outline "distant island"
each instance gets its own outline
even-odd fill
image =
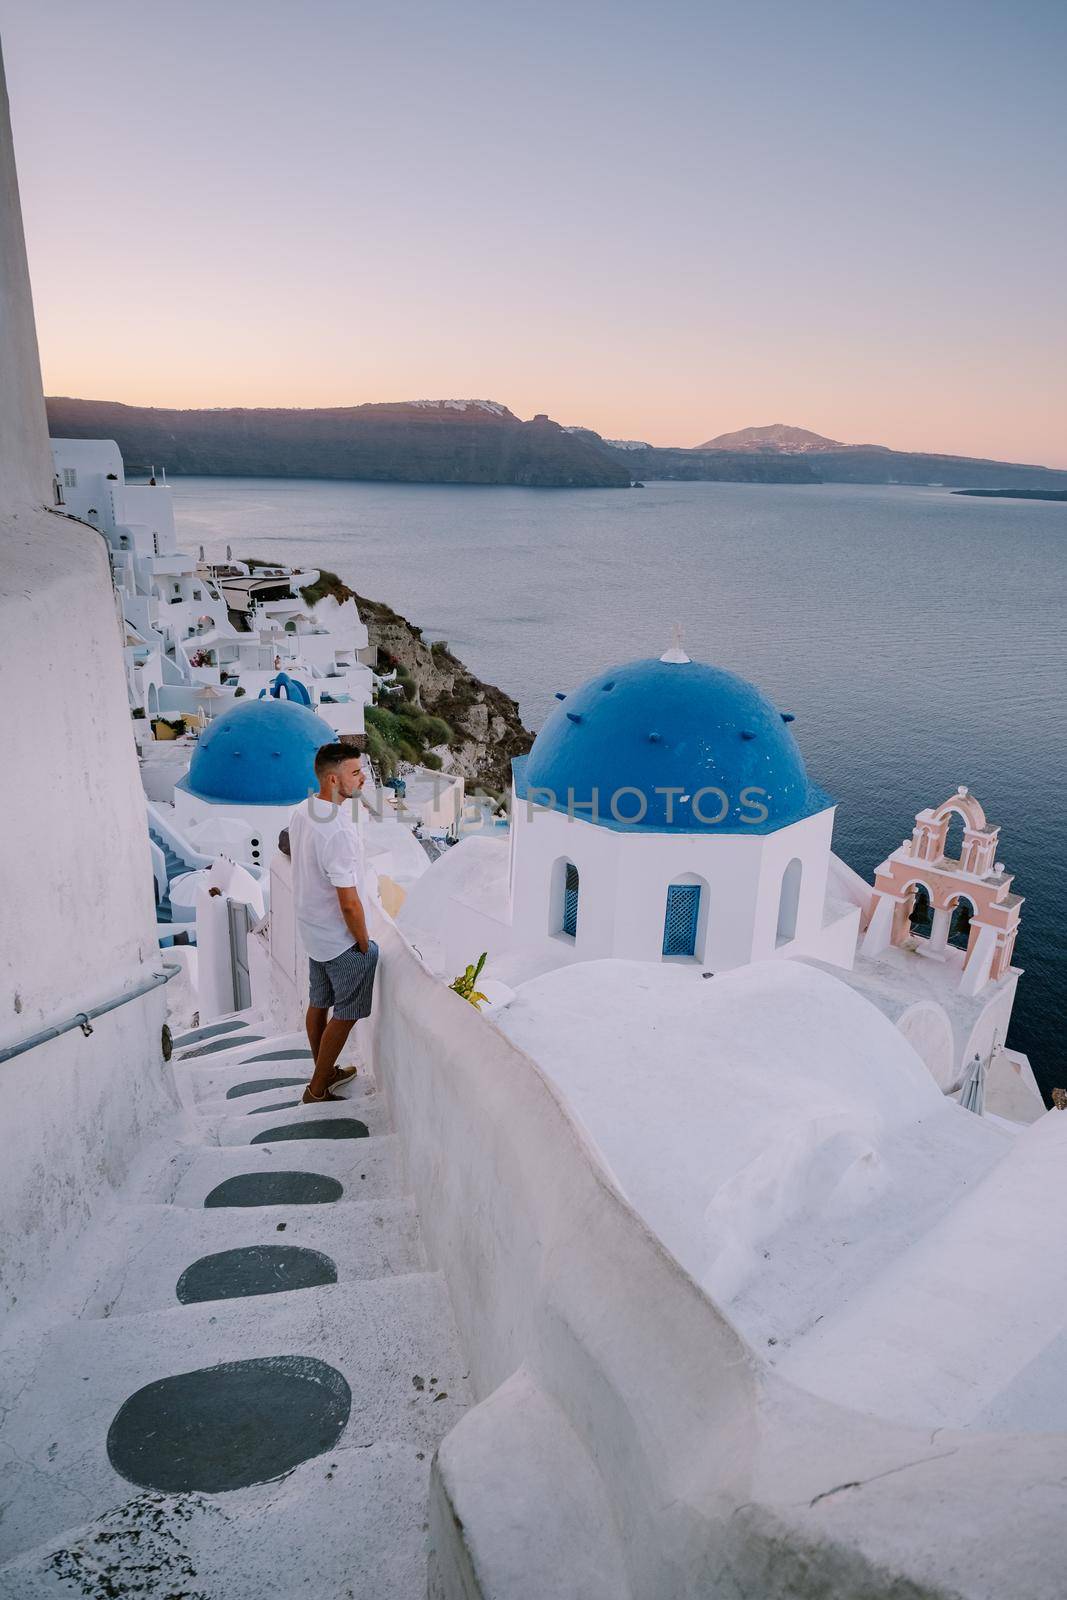
[[[1030,464],[1001,462],[985,459],[893,450],[877,444],[846,444],[801,428],[779,423],[722,434],[697,447],[694,455],[714,460],[721,451],[736,459],[739,454],[760,461],[785,459],[806,465],[822,482],[930,486],[958,489],[998,489],[1067,490],[1067,472]]]
[[[505,405],[491,400],[425,400],[334,408],[250,408],[180,409],[129,406],[118,402],[52,397],[46,401],[52,437],[114,438],[132,474],[156,467],[178,475],[284,477],[388,482],[572,488],[622,487],[659,480],[808,485],[835,483],[918,485],[1001,492],[1028,490],[1055,499],[1067,491],[1067,472],[1032,465],[898,451],[874,444],[848,445],[784,423],[748,428],[714,438],[697,447],[657,447],[640,440],[610,440],[583,426],[562,426],[542,413],[524,422]]]
[[[632,476],[625,466],[542,415],[524,423],[500,402],[471,400],[370,404],[345,408],[287,409],[168,409],[129,406],[115,402],[55,397],[46,400],[52,437],[101,437],[115,440],[131,473],[161,466],[176,474],[219,476],[301,477],[411,483],[516,485],[534,487],[628,487]]]
[[[1021,489],[958,489],[951,492],[955,494],[974,497],[1003,498],[1067,502],[1067,490]]]

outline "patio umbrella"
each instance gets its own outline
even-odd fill
[[[986,1065],[977,1053],[966,1072],[959,1093],[959,1103],[962,1107],[979,1115],[983,1114]]]

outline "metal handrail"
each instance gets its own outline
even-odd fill
[[[0,1049],[0,1064],[14,1058],[79,1026],[87,1037],[92,1033],[91,1019],[99,1017],[141,997],[168,982],[184,969],[178,964],[164,963],[162,972],[156,973],[135,988],[99,1005],[78,1013],[66,1021],[39,1032],[16,1044]]]

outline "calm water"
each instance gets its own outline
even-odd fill
[[[1024,967],[1011,1042],[1028,1051],[1043,1084],[1067,1083],[1061,1025],[1067,1006],[1063,805],[1067,759],[1066,505],[960,498],[938,489],[661,484],[638,491],[565,491],[184,478],[175,481],[176,514],[187,545],[203,543],[210,557],[224,552],[323,565],[423,627],[427,639],[445,637],[475,673],[514,694],[529,727],[539,727],[554,697],[609,663],[662,652],[680,621],[690,653],[752,678],[779,706],[797,713],[794,728],[813,776],[838,799],[835,848],[865,877],[909,831],[915,812],[967,783],[1002,830],[1001,854],[1026,900],[1016,958]]]

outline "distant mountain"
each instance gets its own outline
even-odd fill
[[[655,447],[641,441],[622,441],[606,440],[589,428],[572,427],[567,431],[584,439],[624,469],[631,479],[642,482],[647,479],[690,481],[699,480],[707,481],[817,484],[820,480],[805,461],[789,456],[759,453],[699,452],[683,448]]]
[[[543,414],[525,423],[499,402],[478,400],[429,400],[323,409],[220,409],[182,410],[128,406],[115,402],[52,397],[46,401],[52,437],[114,438],[131,472],[162,467],[175,474],[328,478],[375,481],[515,485],[546,487],[626,487],[631,481],[630,469],[582,434],[569,433]]]
[[[847,448],[839,442],[804,429],[778,423],[773,425],[750,427],[724,434],[693,448],[699,451],[713,451],[802,454],[815,450],[833,450]]]
[[[1067,486],[1067,472],[1028,464],[997,462],[989,459],[895,451],[884,446],[867,444],[848,445],[806,430],[779,423],[721,435],[690,451],[700,465],[689,476],[719,479],[719,462],[740,456],[765,461],[786,459],[805,464],[819,481],[985,488],[1019,488],[1057,490]]]
[[[896,451],[880,446],[841,444],[808,431],[779,424],[726,434],[698,448],[657,448],[637,440],[608,440],[584,427],[562,427],[542,413],[524,422],[499,401],[466,399],[426,400],[323,409],[174,409],[135,407],[114,402],[52,397],[46,403],[53,437],[114,438],[133,474],[155,466],[176,474],[328,478],[393,482],[517,485],[543,487],[619,487],[651,479],[808,484],[824,482],[936,484],[950,488],[1067,489],[1067,473],[1036,466]]]

